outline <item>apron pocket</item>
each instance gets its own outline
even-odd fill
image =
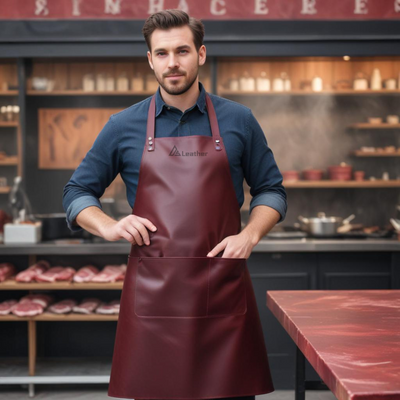
[[[229,258],[213,257],[210,262],[209,283],[209,295],[208,316],[219,316],[240,315],[245,313],[247,309],[246,294],[244,278],[244,273],[246,266],[246,258]]]
[[[246,312],[246,299],[244,279],[244,270],[246,266],[246,258],[194,257],[139,257],[136,277],[135,300],[135,314],[140,317],[161,318],[202,318],[243,314]]]
[[[208,281],[208,260],[205,258],[169,257],[140,257],[138,261],[138,266],[136,280],[135,311],[136,315],[144,317],[201,317],[207,315]]]

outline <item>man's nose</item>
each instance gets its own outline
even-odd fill
[[[169,61],[168,65],[170,69],[171,69],[175,68],[179,66],[178,59],[175,54],[170,54],[169,59]]]

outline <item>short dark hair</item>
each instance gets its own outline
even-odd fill
[[[201,20],[191,17],[184,11],[177,9],[169,9],[154,13],[147,18],[142,30],[145,40],[150,51],[151,51],[151,36],[155,29],[159,29],[166,30],[177,27],[185,26],[188,25],[192,32],[194,44],[196,48],[197,52],[203,44],[203,40],[205,31],[204,26]]]

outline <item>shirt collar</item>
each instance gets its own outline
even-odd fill
[[[200,93],[197,100],[196,105],[201,112],[203,113],[205,112],[206,102],[206,92],[201,82],[197,82],[199,83],[199,87]],[[155,100],[156,104],[156,117],[162,112],[163,108],[168,106],[164,101],[161,96],[160,92],[160,88],[159,86],[155,95],[156,96]]]

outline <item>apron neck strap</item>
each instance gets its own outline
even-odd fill
[[[212,134],[213,139],[216,150],[221,150],[221,140],[218,123],[214,107],[209,95],[206,92],[206,104],[207,112],[211,128]],[[147,137],[146,141],[149,146],[148,150],[151,151],[154,149],[155,125],[155,93],[151,99],[150,105],[148,113],[147,126]]]

